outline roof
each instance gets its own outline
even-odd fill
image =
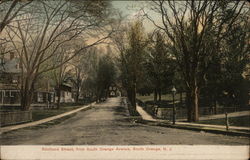
[[[15,90],[19,89],[17,85],[15,84],[1,84],[0,82],[0,90]]]
[[[0,72],[11,73],[21,73],[21,69],[16,67],[18,66],[16,65],[19,65],[19,59],[15,58],[14,58],[10,60],[6,60],[6,58],[3,65],[0,65]]]

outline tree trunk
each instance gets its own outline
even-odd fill
[[[190,122],[191,122],[192,117],[191,119],[192,112],[191,107],[191,91],[192,90],[188,89],[186,91],[186,100],[187,114],[187,121]]]
[[[194,93],[194,107],[193,105],[194,109],[194,117],[193,121],[195,122],[199,121],[199,90],[198,86],[195,86]]]
[[[76,96],[75,104],[76,103],[78,103],[79,99],[79,91],[77,91]]]
[[[61,88],[62,87],[58,86],[57,93],[57,98],[58,96],[57,103],[57,110],[58,108],[59,110],[60,106],[61,101],[60,103],[61,93]]]
[[[131,96],[132,100],[131,103],[133,115],[135,115],[136,109],[136,85],[134,82],[132,89],[132,98]]]
[[[158,89],[158,93],[159,97],[158,101],[161,102],[161,98],[162,92],[161,94],[161,89]]]
[[[157,90],[155,88],[154,91],[154,104],[156,104],[158,96],[157,94]]]
[[[77,87],[76,98],[75,99],[75,103],[78,103],[79,99],[79,87]]]
[[[182,95],[183,93],[181,89],[179,95],[180,93],[180,105],[182,108],[183,104],[183,96]]]
[[[26,82],[22,85],[21,90],[21,106],[22,110],[29,110],[32,102],[33,96],[33,85],[30,84],[32,84],[30,79],[28,78],[26,78],[25,81]]]
[[[193,89],[188,89],[186,95],[186,103],[187,107],[188,121],[191,122],[197,122],[199,119],[199,109],[198,111],[199,105],[199,90],[198,86],[194,86],[194,87],[191,88]]]
[[[214,99],[214,114],[217,114],[217,102],[215,96]]]
[[[29,94],[33,94],[29,92],[30,91],[24,90],[23,92],[22,90],[21,97],[21,106],[22,110],[29,110],[31,105],[32,99],[33,96]]]

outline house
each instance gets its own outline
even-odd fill
[[[61,89],[60,94],[60,102],[65,103],[74,102],[74,100],[72,92],[72,86],[70,84],[64,83],[61,85],[60,86],[60,91]],[[55,101],[59,100],[58,99],[58,89],[54,89],[56,90],[56,94]]]
[[[14,53],[11,52],[11,53],[3,55],[1,55],[0,60],[0,102],[1,106],[10,106],[10,104],[14,104],[16,105],[20,103],[19,89],[18,82],[20,78],[21,72],[20,68],[19,67],[19,59],[14,57]]]
[[[10,53],[3,55],[1,55],[0,60],[0,107],[5,108],[3,109],[10,108],[19,108],[21,105],[20,85],[18,82],[20,81],[21,73],[20,64],[19,59],[14,56],[14,53]],[[34,92],[33,98],[31,106],[34,107],[40,106],[45,107],[50,107],[54,102],[54,92],[50,90],[51,91],[44,89],[39,89],[38,91]]]
[[[19,61],[19,59],[14,57],[14,54],[12,53],[8,54],[10,55],[9,58],[6,58],[2,55],[0,58],[0,83],[3,84],[17,84],[20,78],[21,72]]]
[[[121,93],[118,88],[115,84],[111,84],[113,85],[110,85],[108,92],[108,96],[110,97],[114,97],[121,96]]]

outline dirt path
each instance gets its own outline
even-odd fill
[[[2,134],[0,138],[1,145],[6,145],[29,144],[34,145],[38,144],[53,145],[135,145],[166,144],[204,144],[209,145],[213,144],[230,145],[248,145],[249,143],[248,138],[240,137],[234,137],[214,134],[201,132],[197,132],[184,130],[167,128],[155,126],[150,126],[131,122],[128,115],[127,109],[123,106],[120,106],[121,98],[109,98],[106,102],[96,105],[90,110],[78,112],[75,116],[63,121],[62,123],[55,125],[49,126],[49,128],[26,128]]]

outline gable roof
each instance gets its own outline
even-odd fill
[[[4,63],[0,65],[0,72],[9,73],[20,73],[21,71],[21,69],[17,67],[19,64],[19,60],[20,59],[14,58],[10,60],[8,60],[4,59]]]

